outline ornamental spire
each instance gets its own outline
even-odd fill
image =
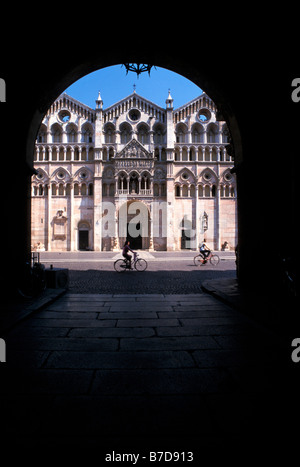
[[[102,109],[103,104],[103,100],[101,99],[101,95],[99,90],[98,95],[98,97],[96,101],[96,109]]]
[[[166,100],[166,105],[167,109],[172,109],[173,107],[173,99],[170,93],[170,88],[168,91],[168,98]]]

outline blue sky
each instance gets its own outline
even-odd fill
[[[65,90],[67,94],[94,109],[99,90],[103,101],[103,107],[106,108],[124,98],[133,92],[133,85],[136,85],[136,93],[160,106],[164,108],[169,88],[174,101],[174,108],[177,108],[195,98],[199,96],[202,92],[200,88],[190,81],[178,74],[160,67],[152,68],[149,78],[147,71],[137,77],[136,73],[130,72],[126,75],[126,69],[120,65],[117,65],[99,70],[89,74],[74,83]]]

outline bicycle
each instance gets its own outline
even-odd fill
[[[215,265],[219,264],[220,260],[219,256],[217,254],[213,254],[211,250],[209,254],[205,259],[204,259],[203,255],[200,253],[194,257],[194,265],[196,266],[205,264],[209,261],[213,266],[217,266]]]
[[[133,262],[134,269],[140,272],[145,271],[147,268],[147,261],[141,258],[138,258],[139,255],[135,252]],[[129,260],[125,259],[119,259],[114,262],[114,267],[115,271],[119,272],[125,272],[127,269],[130,270],[130,264]]]

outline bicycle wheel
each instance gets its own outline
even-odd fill
[[[203,264],[203,257],[199,254],[198,256],[197,254],[194,258],[194,264],[195,266],[199,266],[199,265]]]
[[[211,255],[210,259],[210,263],[215,266],[216,265],[218,264],[220,260],[218,255],[214,254],[215,255]]]
[[[142,271],[146,270],[147,266],[147,264],[146,260],[142,259],[138,259],[135,263],[134,265],[136,270],[138,271]]]
[[[119,259],[114,262],[114,267],[115,271],[120,272],[125,272],[126,268],[126,263],[123,259]]]

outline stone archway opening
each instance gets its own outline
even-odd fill
[[[78,225],[78,238],[77,247],[79,251],[86,251],[91,249],[90,234],[90,227],[88,222],[84,221],[80,221]]]
[[[133,199],[125,202],[120,206],[118,213],[118,242],[121,249],[125,242],[125,241],[129,239],[131,247],[135,250],[150,250],[153,246],[153,239],[151,233],[150,213],[148,207],[142,201]]]
[[[200,74],[196,67],[188,70],[180,65],[176,60],[174,63],[164,63],[164,59],[158,57],[157,65],[179,74],[190,80],[201,88],[204,89],[215,103],[218,110],[218,118],[225,121],[230,131],[231,138],[235,153],[235,165],[239,165],[242,160],[242,149],[239,128],[233,112],[230,107],[229,101],[226,97],[222,95],[217,87],[216,82],[206,79],[204,72]],[[89,63],[81,63],[74,73],[70,73],[59,81],[55,89],[59,87],[61,92],[74,82],[93,71],[108,67],[116,63],[111,63],[111,58],[97,58],[93,66]],[[43,118],[43,114],[35,113],[31,127],[37,132]],[[32,152],[30,148],[34,143],[31,132],[27,140],[27,159],[32,164]],[[136,193],[135,188],[135,181],[130,179],[128,182],[133,196]],[[145,239],[142,243],[142,249],[151,248],[151,236],[147,245]],[[136,231],[140,230],[140,224],[136,222]],[[131,234],[128,230],[124,236]],[[121,63],[121,60],[116,60],[117,63]],[[54,101],[50,101],[49,106]],[[39,109],[44,108],[41,105]],[[119,240],[123,238],[119,236]],[[49,101],[50,97],[46,99]],[[97,61],[97,67],[95,64]]]
[[[132,223],[128,222],[127,230],[123,236],[130,237],[137,248],[151,248],[152,243],[160,249],[173,250],[185,248],[192,242],[186,240],[187,229],[181,230],[181,214],[188,211],[188,216],[194,220],[191,229],[196,230],[195,240],[192,244],[192,250],[197,247],[201,227],[199,221],[201,212],[208,209],[217,211],[219,203],[225,205],[228,200],[220,200],[211,176],[200,182],[202,162],[208,165],[218,164],[217,174],[222,175],[219,164],[233,161],[230,157],[224,161],[227,140],[224,136],[224,121],[217,123],[217,110],[214,103],[205,92],[178,109],[173,109],[173,100],[169,92],[166,109],[150,106],[143,97],[133,94],[124,99],[121,106],[117,103],[104,110],[102,100],[98,97],[96,109],[77,107],[76,101],[65,93],[59,96],[47,113],[44,122],[50,129],[56,124],[57,112],[60,120],[64,120],[68,110],[68,124],[66,128],[75,128],[69,147],[64,147],[66,136],[62,138],[60,151],[62,155],[57,164],[69,163],[72,175],[82,160],[92,164],[91,168],[94,178],[87,188],[87,175],[85,170],[78,169],[79,181],[74,182],[74,175],[68,190],[61,182],[62,192],[58,194],[70,198],[69,219],[78,215],[78,209],[86,208],[91,228],[91,242],[84,232],[77,234],[80,238],[77,242],[69,241],[69,251],[92,248],[98,251],[110,248],[116,248],[116,234],[111,235],[112,241],[103,240],[103,233],[97,236],[97,226],[101,224],[98,212],[104,200],[116,205],[120,203],[117,198],[126,196],[156,203],[167,203],[169,218],[163,223],[169,226],[166,237],[172,240],[161,241],[160,230],[156,236],[160,241],[153,241],[153,235],[148,231],[149,241],[141,239],[147,236],[130,234]],[[57,161],[57,157],[53,158],[53,136],[44,137],[43,143],[37,142],[36,154],[42,153],[42,159],[35,157],[38,165],[44,161],[50,176],[52,164],[47,163]],[[219,249],[220,214],[216,216],[216,221],[210,214],[210,242],[214,249]],[[91,138],[93,156],[88,160],[84,151],[89,152],[82,144],[86,142],[84,129],[87,125],[83,118],[91,119],[90,127],[96,133]],[[211,120],[201,139],[193,133],[193,122],[201,121],[204,110],[210,109],[206,120]],[[133,126],[130,142],[125,143],[120,136],[120,130],[129,118]],[[235,248],[236,234],[235,214],[229,228],[234,230],[230,249]],[[182,120],[187,121],[184,140],[177,136],[178,126],[183,125]],[[151,139],[140,135],[148,130],[146,124],[150,120]],[[72,143],[78,144],[81,155],[79,159],[75,157],[76,146]],[[68,229],[68,233],[71,238],[76,237],[72,225]],[[159,121],[164,134],[164,139],[157,130]],[[142,229],[140,222],[136,222],[135,232]],[[161,153],[163,149],[168,153],[168,158],[163,158]],[[216,133],[210,138],[209,133],[212,127]],[[48,206],[53,202],[49,193]],[[51,218],[52,212],[49,208],[47,216]],[[167,189],[163,191],[162,180]],[[74,124],[81,118],[78,127]],[[74,189],[72,197],[72,183],[74,183]],[[179,122],[174,131],[175,122]],[[195,167],[189,164],[195,161]],[[139,121],[135,128],[134,121]],[[78,208],[81,198],[82,204]],[[65,131],[62,127],[60,133]]]

